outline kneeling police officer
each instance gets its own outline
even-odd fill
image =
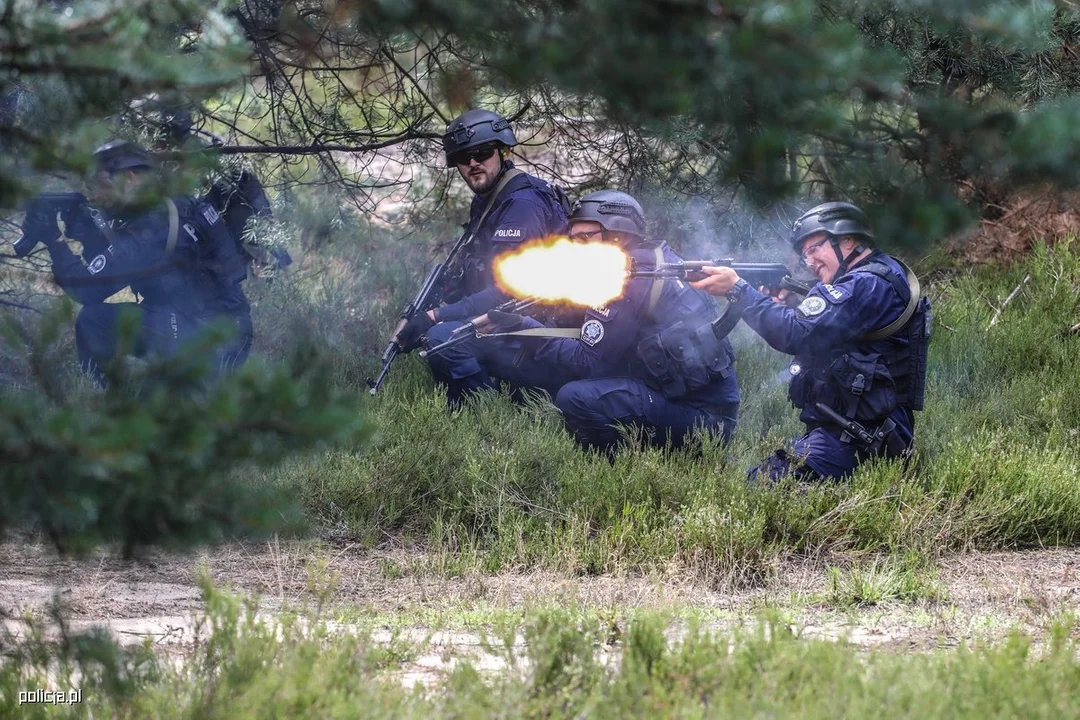
[[[448,280],[442,294],[444,305],[415,315],[396,339],[406,353],[424,343],[428,348],[446,341],[465,323],[509,299],[496,285],[492,268],[497,257],[528,242],[554,235],[564,235],[567,227],[565,195],[541,179],[517,169],[510,159],[510,148],[518,144],[513,130],[506,118],[489,110],[471,109],[452,121],[442,139],[447,166],[455,168],[474,195],[465,229],[468,238],[458,262],[459,272]],[[449,402],[456,406],[471,391],[497,387],[501,380],[516,388],[543,388],[553,393],[562,382],[554,369],[542,376],[529,366],[521,344],[513,339],[491,339],[481,342],[467,342],[445,352],[427,358],[436,381],[447,384]],[[559,318],[551,317],[549,325]]]
[[[631,278],[622,295],[605,306],[588,309],[577,338],[529,339],[537,345],[532,355],[538,367],[557,368],[559,373],[570,378],[554,397],[569,430],[582,445],[612,453],[620,438],[619,426],[635,426],[646,430],[654,444],[663,444],[669,437],[674,447],[683,444],[695,427],[703,427],[728,438],[736,425],[739,395],[733,364],[734,354],[728,341],[715,338],[710,323],[718,314],[714,300],[677,279]],[[631,196],[620,191],[604,190],[583,196],[573,207],[569,217],[571,238],[581,241],[601,240],[619,245],[642,271],[681,260],[665,243],[646,240],[646,223],[641,205]],[[538,328],[542,325],[531,318],[522,318],[522,325]]]
[[[778,351],[791,355],[789,396],[808,432],[793,443],[800,464],[784,449],[751,471],[752,480],[762,471],[775,480],[791,470],[801,479],[836,479],[848,476],[861,461],[871,456],[906,457],[911,451],[914,435],[914,411],[922,409],[931,321],[929,300],[921,296],[917,277],[901,261],[867,245],[874,238],[866,216],[860,208],[846,202],[828,202],[810,209],[793,223],[789,241],[819,281],[796,309],[753,288],[729,268],[704,268],[709,277],[692,284],[714,295],[728,297],[732,310]]]
[[[217,371],[243,364],[250,350],[252,335],[250,307],[240,285],[246,270],[221,218],[209,203],[186,198],[167,199],[164,204],[148,210],[135,202],[152,178],[153,161],[143,148],[121,139],[102,146],[93,153],[97,172],[91,202],[101,206],[84,208],[95,222],[66,223],[66,231],[85,235],[72,238],[83,242],[83,258],[76,255],[61,236],[54,214],[29,212],[23,226],[24,236],[46,244],[56,282],[82,306],[76,320],[76,343],[81,367],[101,385],[105,381],[101,372],[117,354],[117,323],[122,312],[137,312],[142,320],[134,355],[170,356],[209,323],[224,318],[236,327],[235,339],[217,350],[212,361]],[[139,299],[138,303],[105,303],[106,298],[129,286]]]

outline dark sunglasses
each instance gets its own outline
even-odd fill
[[[491,145],[487,145],[471,149],[460,151],[451,155],[450,160],[452,164],[465,166],[470,164],[472,160],[482,163],[491,158],[497,151],[497,146]]]

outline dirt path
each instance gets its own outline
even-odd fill
[[[482,625],[485,612],[557,604],[606,609],[651,608],[679,613],[698,613],[719,627],[755,621],[766,608],[780,613],[793,630],[812,637],[841,638],[863,646],[915,651],[954,646],[964,642],[998,639],[1014,627],[1040,638],[1052,622],[1066,612],[1076,612],[1080,601],[1080,549],[966,555],[944,562],[938,582],[943,599],[910,603],[891,602],[867,607],[838,606],[830,600],[828,572],[821,562],[788,563],[769,586],[739,593],[722,593],[681,579],[654,577],[568,577],[539,572],[446,578],[419,569],[438,561],[418,553],[374,551],[314,544],[229,544],[191,557],[154,555],[149,562],[133,563],[105,553],[81,562],[60,559],[44,546],[24,542],[0,545],[0,610],[10,613],[41,611],[56,593],[70,606],[74,628],[104,624],[123,641],[138,642],[148,635],[161,645],[184,644],[201,605],[196,579],[197,568],[206,568],[215,584],[260,594],[264,611],[311,601],[321,593],[337,606],[350,608],[353,617],[367,617],[377,628],[384,622],[431,635],[422,618],[472,618]],[[431,641],[436,645],[473,645],[466,620]]]

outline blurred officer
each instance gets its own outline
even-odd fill
[[[81,366],[100,384],[104,381],[101,371],[117,354],[117,323],[122,312],[135,312],[142,320],[136,346],[129,350],[138,356],[170,356],[210,322],[224,318],[236,327],[236,336],[211,359],[216,369],[226,369],[243,363],[251,347],[252,329],[249,304],[239,284],[245,275],[244,265],[218,213],[207,203],[184,198],[169,199],[148,209],[143,201],[153,180],[151,157],[141,147],[126,141],[112,141],[93,153],[97,171],[91,202],[102,209],[87,208],[96,222],[67,224],[82,233],[98,233],[98,237],[74,237],[84,244],[84,258],[75,255],[60,235],[55,215],[28,214],[22,231],[47,245],[56,282],[82,306],[76,320],[76,342]],[[136,303],[104,303],[107,298],[128,286],[140,300]]]
[[[726,297],[744,321],[776,350],[793,355],[789,396],[808,432],[794,442],[794,453],[782,449],[750,472],[753,479],[761,470],[774,480],[792,469],[798,478],[831,479],[847,477],[862,460],[872,456],[907,457],[914,441],[914,410],[922,410],[931,320],[929,301],[921,296],[916,276],[899,260],[867,246],[873,238],[865,213],[850,203],[830,202],[813,207],[794,222],[789,243],[820,281],[795,309],[750,287],[729,268],[705,268],[710,277],[692,284],[714,295]]]

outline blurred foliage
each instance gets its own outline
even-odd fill
[[[254,361],[221,381],[213,381],[203,359],[209,346],[225,340],[225,330],[217,328],[170,360],[130,361],[124,357],[108,371],[108,389],[99,393],[75,372],[70,341],[71,302],[55,302],[55,289],[33,277],[37,260],[13,261],[9,254],[1,262],[18,268],[5,275],[0,303],[11,308],[2,320],[0,404],[0,481],[5,491],[0,510],[0,534],[27,527],[40,529],[61,551],[84,552],[103,542],[115,542],[127,556],[152,546],[185,547],[245,533],[275,530],[299,519],[287,491],[245,481],[243,471],[270,467],[292,453],[362,442],[369,429],[356,392],[336,387],[332,363],[310,345],[296,340],[276,356],[281,364]],[[220,6],[187,0],[50,2],[9,1],[0,12],[0,206],[8,206],[61,175],[69,182],[87,176],[91,151],[102,139],[119,134],[158,147],[165,127],[140,120],[149,111],[160,121],[168,119],[168,109],[209,99],[242,81],[247,51],[241,32]],[[161,193],[191,190],[217,160],[210,154],[195,152],[164,156]],[[137,329],[131,323],[123,329],[130,349]]]
[[[846,197],[868,206],[885,244],[923,246],[980,216],[998,214],[1018,187],[1045,182],[1077,184],[1076,127],[1080,12],[1068,2],[987,0],[933,3],[922,0],[740,0],[720,4],[704,0],[470,1],[244,0],[212,9],[183,0],[149,4],[94,1],[64,4],[11,3],[0,60],[0,120],[32,168],[85,167],[90,119],[111,118],[131,134],[160,141],[170,119],[191,111],[194,133],[219,135],[218,153],[251,157],[264,178],[286,192],[297,183],[341,186],[355,207],[401,228],[429,219],[459,189],[440,163],[438,139],[449,119],[470,105],[483,105],[515,118],[521,158],[538,172],[580,192],[611,184],[673,202],[673,213],[656,213],[662,231],[688,208],[686,198],[703,198],[712,224],[738,223],[741,198],[760,205]],[[0,205],[13,197],[8,167]]]
[[[36,337],[7,319],[3,325],[7,348],[27,355],[36,382],[24,388],[0,388],[0,478],[5,496],[0,511],[0,533],[25,526],[39,527],[61,551],[83,552],[104,541],[117,542],[127,556],[152,545],[180,547],[226,538],[237,533],[266,532],[299,520],[291,496],[283,487],[239,481],[235,471],[271,467],[288,455],[328,446],[360,443],[369,431],[356,394],[333,388],[331,366],[310,347],[295,348],[279,366],[253,361],[220,382],[209,382],[205,348],[222,340],[222,332],[211,332],[170,359],[147,362],[122,359],[109,369],[107,391],[66,383],[61,358],[51,351],[60,332],[71,321],[70,303],[63,303],[45,318]],[[138,328],[124,328],[129,343]]]

